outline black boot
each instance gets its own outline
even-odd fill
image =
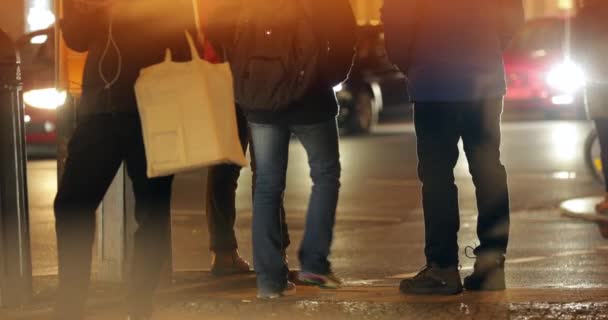
[[[476,291],[484,290],[485,291],[497,291],[506,290],[504,264],[505,266],[505,259],[504,255],[488,254],[481,254],[477,256],[473,273],[464,279],[464,286],[467,290]]]
[[[452,295],[460,293],[463,291],[459,271],[457,266],[441,267],[435,263],[431,263],[425,267],[422,271],[418,273],[415,277],[403,280],[400,285],[400,291],[405,294],[438,295]]]

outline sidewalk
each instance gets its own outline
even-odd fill
[[[588,197],[584,198],[579,198],[573,199],[563,202],[560,206],[563,215],[568,217],[597,223],[603,237],[608,238],[608,214],[599,214],[595,212],[595,205],[603,199],[602,197]]]
[[[335,290],[324,290],[314,287],[298,286],[296,296],[270,301],[257,301],[254,275],[215,278],[206,273],[181,273],[176,275],[173,283],[158,294],[157,309],[154,319],[162,320],[237,319],[265,320],[272,319],[287,319],[291,320],[314,319],[340,320],[345,319],[536,319],[608,319],[608,291],[600,289],[566,289],[562,288],[532,289],[513,288],[503,292],[465,293],[455,296],[442,297],[436,296],[406,296],[399,293],[397,280],[392,286],[353,286]],[[36,279],[38,293],[33,305],[25,310],[0,310],[0,320],[36,320],[48,319],[55,280],[51,278]],[[92,292],[92,303],[89,308],[91,320],[121,320],[121,298],[117,287],[96,285]]]

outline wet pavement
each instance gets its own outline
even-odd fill
[[[508,122],[503,127],[503,158],[508,170],[513,213],[507,267],[508,292],[481,295],[467,293],[458,297],[421,299],[401,296],[396,289],[400,279],[414,275],[424,264],[424,233],[419,186],[416,174],[415,137],[411,124],[382,125],[374,135],[366,137],[346,137],[342,139],[343,184],[338,212],[332,259],[333,270],[345,280],[347,288],[334,293],[309,288],[299,289],[297,297],[269,303],[260,303],[254,300],[254,287],[251,279],[216,280],[199,273],[209,269],[208,234],[204,216],[204,171],[177,176],[174,187],[173,224],[174,269],[178,275],[194,273],[201,279],[189,278],[174,286],[174,292],[161,299],[158,319],[260,319],[425,319],[608,319],[608,245],[596,223],[563,216],[559,204],[565,200],[602,194],[602,186],[596,183],[586,170],[582,156],[583,142],[590,128],[589,123],[573,121],[549,122]],[[56,182],[54,161],[30,161],[29,176],[34,271],[37,276],[53,275],[56,271],[56,260],[52,203]],[[297,245],[302,236],[305,211],[310,185],[304,150],[294,140],[290,153],[288,185],[285,196],[290,231],[294,241],[288,252],[293,270],[298,268]],[[456,180],[460,191],[461,229],[459,237],[463,277],[470,272],[474,261],[465,256],[463,248],[477,244],[475,233],[476,216],[474,192],[465,159],[462,155],[456,169]],[[247,168],[243,172],[237,196],[238,211],[237,236],[243,256],[251,260],[251,222],[250,173]],[[52,280],[38,296],[40,300],[52,296]],[[110,311],[110,315],[99,315],[100,319],[118,319]],[[230,290],[231,285],[245,286]],[[11,319],[0,313],[1,320]]]
[[[453,296],[408,296],[400,294],[395,286],[349,286],[336,290],[325,290],[314,287],[298,285],[296,295],[270,301],[260,301],[255,298],[255,275],[217,278],[205,273],[177,273],[172,283],[159,291],[154,319],[184,320],[189,319],[288,319],[292,320],[305,319],[462,319],[608,319],[608,291],[604,289],[545,289],[511,288],[503,292],[468,292]],[[109,320],[124,318],[121,294],[118,286],[98,284],[93,288],[88,320]],[[4,320],[37,320],[48,319],[55,283],[53,276],[36,279],[37,298],[33,306],[25,310],[0,310],[0,318]]]

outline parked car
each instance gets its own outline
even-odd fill
[[[25,108],[26,141],[29,154],[42,155],[54,155],[56,151],[56,141],[57,137],[56,130],[56,110],[64,104],[67,98],[67,92],[55,89],[55,44],[54,29],[50,28],[25,35],[16,42],[20,53],[23,84],[23,96]]]
[[[567,34],[568,18],[556,17],[549,17],[529,21],[515,38],[504,55],[508,89],[505,101],[505,110],[535,110],[544,112],[547,116],[552,117],[564,112],[580,115],[585,115],[583,92],[585,84],[584,72],[577,65],[575,61],[570,60],[568,53],[569,40]]]
[[[363,134],[370,132],[377,123],[381,114],[400,113],[407,113],[411,108],[407,91],[406,78],[389,60],[385,49],[382,26],[359,26],[357,55],[349,80],[334,88],[340,106],[339,121],[341,127],[349,133]]]

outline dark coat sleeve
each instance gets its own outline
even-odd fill
[[[87,12],[82,12],[75,8],[74,1],[69,0],[64,2],[64,8],[63,17],[60,23],[62,34],[67,46],[71,49],[80,52],[84,52],[88,51],[90,42],[97,32],[100,27],[102,27],[101,20],[104,16],[101,9]]]
[[[605,56],[608,52],[603,44],[607,42],[605,40],[608,36],[608,25],[606,22],[606,14],[608,14],[608,7],[584,7],[578,13],[572,24],[572,30],[571,53],[574,60],[585,68],[594,73],[599,70],[598,66],[604,65]]]
[[[234,42],[234,38],[236,30],[236,26],[243,1],[241,0],[222,0],[209,3],[208,2],[202,10],[206,11],[201,13],[201,26],[204,33],[205,40],[210,42],[217,51],[223,51],[230,47]]]
[[[348,0],[336,0],[326,1],[321,1],[321,15],[325,21],[322,22],[323,30],[321,30],[330,47],[328,60],[330,73],[326,77],[331,86],[339,84],[347,79],[352,67],[357,43],[357,25],[352,8]]]
[[[407,72],[410,65],[410,57],[415,38],[416,28],[420,6],[423,0],[385,0],[382,10],[382,20],[385,32],[385,45],[389,59],[399,67],[402,71]]]
[[[525,17],[523,4],[522,0],[499,0],[501,13],[499,23],[499,33],[501,42],[503,49],[506,49],[515,35],[523,26],[525,22]]]

